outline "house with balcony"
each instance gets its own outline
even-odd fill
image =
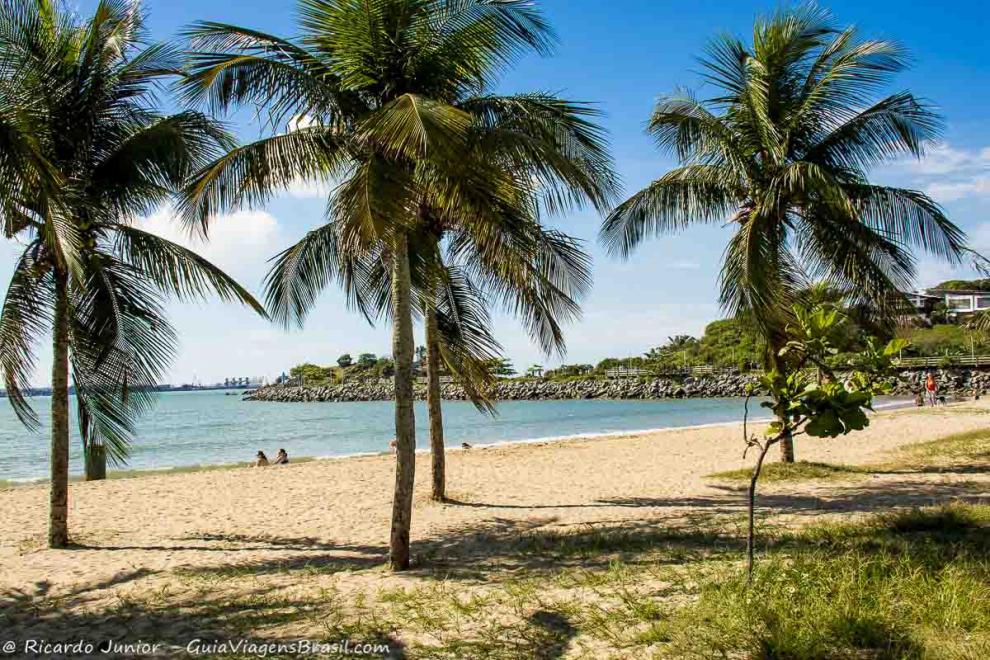
[[[906,294],[907,298],[919,313],[927,316],[940,305],[944,308],[949,316],[962,316],[978,312],[990,311],[990,291],[975,289],[945,288],[936,287]]]

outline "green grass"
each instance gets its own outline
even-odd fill
[[[376,627],[399,631],[400,638],[415,638],[409,657],[449,658],[468,657],[510,658],[553,657],[567,649],[576,657],[735,657],[990,658],[990,506],[954,504],[878,516],[856,523],[814,525],[802,531],[777,531],[768,543],[768,553],[759,559],[755,584],[746,585],[737,551],[694,556],[684,564],[670,545],[705,541],[686,534],[655,538],[653,543],[632,542],[630,535],[597,534],[590,545],[604,554],[620,549],[629,553],[601,568],[570,567],[549,575],[516,571],[516,577],[479,593],[454,580],[384,592],[364,604],[377,615]],[[590,544],[582,534],[564,534],[537,545],[523,544],[527,551],[550,550],[553,557],[583,555]]]
[[[869,468],[854,466],[829,464],[816,462],[799,461],[794,463],[785,463],[777,462],[765,464],[762,470],[760,478],[760,483],[818,480],[842,480],[856,477],[870,472]],[[747,468],[710,474],[705,478],[727,481],[748,482],[751,476],[751,469]]]
[[[979,429],[972,431],[959,433],[937,439],[905,445],[897,451],[897,458],[908,465],[920,462],[944,462],[951,463],[974,462],[990,462],[990,429]]]
[[[760,477],[760,483],[809,481],[813,480],[830,481],[846,480],[881,470],[908,470],[938,466],[949,467],[962,464],[990,464],[990,429],[980,429],[946,436],[942,438],[904,445],[893,453],[891,460],[879,465],[855,466],[802,461],[787,463],[776,462],[765,464]],[[751,475],[750,467],[735,470],[709,474],[706,478],[722,481],[747,483]]]
[[[658,633],[667,640],[672,654],[687,657],[773,657],[990,658],[990,507],[955,504],[877,517],[864,524],[818,525],[805,531],[783,535],[773,543],[777,551],[759,562],[753,586],[732,573],[704,584],[697,602],[676,611],[659,626]]]

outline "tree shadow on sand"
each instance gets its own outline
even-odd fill
[[[447,505],[491,509],[493,513],[503,513],[414,542],[412,577],[488,582],[512,579],[521,572],[545,572],[571,568],[602,569],[617,560],[627,563],[681,564],[708,557],[737,555],[742,549],[742,516],[746,509],[745,492],[733,487],[715,486],[720,492],[709,496],[613,498],[593,501],[582,505],[524,507],[477,501],[450,501]],[[898,507],[926,506],[950,500],[978,503],[989,501],[981,484],[974,482],[882,481],[841,486],[833,484],[820,494],[774,492],[759,495],[757,505],[761,516],[785,515],[792,518],[812,518],[823,513],[870,513]],[[184,572],[204,576],[278,575],[302,571],[325,573],[382,567],[388,550],[385,546],[343,546],[324,552],[301,552],[296,556],[264,557],[242,562],[228,560],[221,565],[191,567]],[[589,508],[630,509],[630,515],[567,524],[549,510],[576,506]],[[547,516],[515,516],[515,510],[547,511]]]

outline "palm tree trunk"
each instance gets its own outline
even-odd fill
[[[68,508],[69,432],[68,371],[69,332],[68,323],[68,289],[67,276],[55,269],[55,281],[56,297],[53,324],[53,356],[51,410],[51,460],[50,495],[49,548],[65,548],[68,544],[68,530],[67,526]]]
[[[414,354],[411,303],[411,284],[407,240],[404,235],[399,235],[396,240],[392,269],[393,356],[394,361],[396,466],[390,541],[390,565],[393,570],[405,570],[410,566],[410,536],[415,468],[415,427],[412,365]]]
[[[445,501],[445,453],[440,385],[440,357],[439,340],[437,334],[437,320],[435,307],[431,301],[425,311],[427,362],[427,403],[429,416],[432,465],[432,486],[431,499],[438,501]]]
[[[106,478],[107,465],[105,447],[101,444],[95,444],[89,443],[85,448],[85,477],[86,481],[102,480]]]
[[[786,335],[782,332],[778,334],[774,333],[768,340],[769,351],[768,358],[768,367],[778,369],[781,373],[785,373],[786,365],[783,361],[779,359],[779,353],[786,343]],[[793,439],[791,433],[786,433],[780,441],[781,462],[788,463],[795,463]],[[786,428],[788,420],[782,418],[778,420],[782,427]]]

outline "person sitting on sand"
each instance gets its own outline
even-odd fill
[[[289,463],[289,461],[286,450],[284,448],[280,448],[277,453],[273,465],[284,465]]]
[[[923,394],[920,392],[915,395],[914,403],[916,407],[924,407],[924,399]]]
[[[269,461],[263,451],[259,450],[256,455],[256,458],[253,464],[253,467],[263,467],[269,465]]]

